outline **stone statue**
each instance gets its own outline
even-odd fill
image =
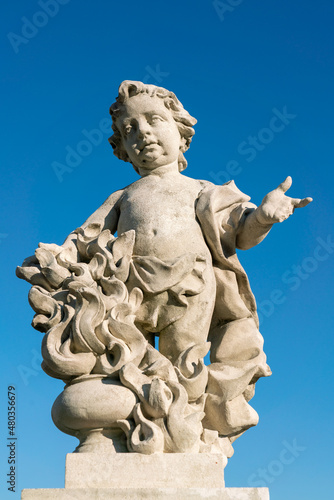
[[[258,208],[231,181],[221,186],[187,177],[181,173],[187,165],[184,155],[190,145],[196,121],[183,107],[174,94],[162,88],[133,81],[124,81],[119,88],[119,95],[110,109],[113,133],[109,140],[118,158],[131,163],[141,177],[136,182],[112,194],[83,225],[69,235],[63,245],[40,244],[33,257],[27,258],[16,274],[32,284],[28,300],[36,313],[32,325],[45,334],[42,345],[43,369],[49,375],[63,380],[67,385],[53,406],[52,417],[59,429],[80,439],[77,452],[117,451],[142,453],[219,453],[229,458],[233,452],[231,443],[247,429],[257,424],[259,416],[249,404],[258,378],[271,374],[263,349],[263,339],[259,331],[255,300],[246,275],[237,257],[236,248],[247,249],[261,242],[274,224],[288,218],[296,208],[307,206],[313,199],[295,199],[285,195],[292,182],[290,177],[267,195]],[[207,367],[202,360],[210,349],[211,364]]]

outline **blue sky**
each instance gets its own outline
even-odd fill
[[[226,486],[269,486],[272,500],[285,500],[329,498],[333,463],[333,305],[334,251],[333,168],[334,4],[328,0],[275,0],[177,1],[122,2],[65,0],[49,3],[49,14],[40,15],[45,1],[19,0],[2,5],[0,20],[2,143],[0,202],[1,301],[2,375],[0,418],[2,433],[0,456],[1,498],[18,498],[21,488],[63,487],[65,454],[74,450],[77,441],[57,430],[49,414],[54,401],[64,384],[45,375],[39,367],[42,335],[29,325],[34,314],[27,301],[28,284],[15,278],[15,267],[32,254],[40,241],[61,243],[69,232],[80,225],[112,192],[138,179],[130,165],[115,158],[108,142],[109,110],[122,79],[146,80],[172,90],[198,122],[193,142],[187,154],[187,176],[209,180],[218,184],[234,178],[237,186],[257,203],[290,174],[294,181],[289,193],[297,197],[312,196],[315,203],[298,211],[286,222],[275,227],[261,246],[239,254],[258,302],[265,348],[273,376],[259,381],[253,405],[260,415],[260,423],[235,442],[235,454],[225,471]],[[4,484],[8,470],[6,440],[7,385],[16,386],[17,403],[18,471],[17,493],[10,493]],[[94,128],[101,131],[89,145],[81,143]]]

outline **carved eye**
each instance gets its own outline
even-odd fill
[[[125,135],[129,135],[129,134],[131,131],[133,127],[130,125],[126,125],[128,126],[125,126],[123,130],[124,134]]]
[[[164,121],[162,117],[158,115],[153,115],[155,116],[152,116],[151,120],[151,124],[152,122],[153,124],[158,122],[160,121]]]

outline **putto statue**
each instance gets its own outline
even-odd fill
[[[67,384],[63,392],[56,400],[51,413],[57,428],[81,440],[76,451],[83,452],[192,453],[211,452],[230,457],[233,452],[231,443],[247,429],[257,424],[259,416],[249,404],[257,379],[271,374],[263,349],[263,339],[258,329],[256,305],[246,274],[237,257],[236,248],[248,249],[261,242],[274,224],[288,218],[296,208],[306,206],[312,199],[293,199],[284,194],[291,185],[290,177],[267,195],[258,208],[231,181],[221,186],[187,177],[181,173],[187,165],[184,155],[190,145],[196,121],[183,107],[174,94],[163,88],[134,81],[124,81],[119,88],[119,94],[111,109],[113,135],[109,140],[118,158],[131,163],[140,177],[136,182],[113,193],[82,226],[69,235],[63,245],[40,244],[34,256],[25,260],[17,275],[33,284],[28,298],[36,314],[33,320],[33,327],[45,333],[42,345],[43,369],[50,376],[61,379]],[[210,349],[211,365],[205,366],[203,359]]]

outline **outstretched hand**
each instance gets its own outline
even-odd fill
[[[314,200],[309,197],[302,199],[292,198],[285,195],[286,191],[292,186],[292,179],[289,175],[278,187],[266,195],[257,210],[257,219],[260,224],[267,225],[286,220],[294,212],[295,208],[299,208],[304,207]]]

